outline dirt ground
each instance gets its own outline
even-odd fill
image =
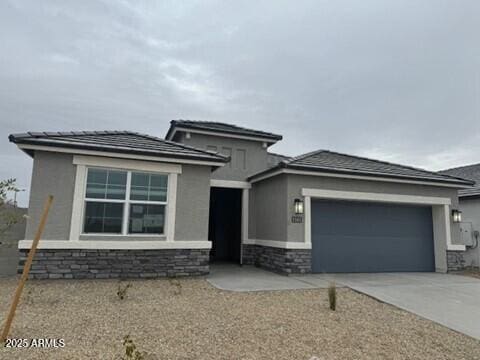
[[[31,281],[27,283],[10,337],[21,339],[45,338],[64,339],[65,348],[0,348],[0,359],[119,359],[126,354],[121,340],[128,334],[140,351],[148,353],[145,359],[340,359],[419,359],[423,360],[462,359],[480,359],[480,342],[414,315],[347,289],[338,289],[338,306],[335,312],[329,310],[326,289],[310,290],[240,293],[217,290],[203,279],[132,281],[123,301],[116,295],[120,282],[111,280],[59,281]],[[3,323],[17,279],[0,279],[0,318]]]
[[[462,271],[454,272],[454,274],[468,276],[480,279],[480,269],[476,268],[472,268],[470,269],[466,269]]]

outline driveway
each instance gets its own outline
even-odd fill
[[[314,278],[321,276],[334,280],[339,284],[349,287],[355,290],[418,315],[475,338],[480,339],[480,279],[456,275],[433,273],[381,273],[379,274],[345,274],[311,275],[305,276]]]
[[[480,340],[480,280],[464,276],[434,273],[387,273],[365,274],[313,274],[297,276],[283,276],[249,266],[241,267],[229,265],[223,266],[212,266],[211,273],[207,279],[211,284],[223,290],[240,291],[287,290],[325,288],[333,281],[340,287],[345,286],[379,300],[393,305]]]

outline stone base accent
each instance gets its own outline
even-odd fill
[[[254,265],[258,267],[278,273],[287,275],[290,274],[302,274],[311,272],[311,249],[288,249],[278,248],[256,245],[243,245],[243,264],[248,265]]]
[[[465,265],[464,252],[462,251],[454,251],[448,250],[447,253],[447,267],[448,271],[459,271],[465,269]]]
[[[148,278],[205,275],[209,273],[209,249],[176,249],[154,250],[95,250],[75,249],[71,250],[39,249],[36,253],[29,276],[32,279],[73,279],[108,278]],[[21,273],[29,250],[20,250],[19,274]]]

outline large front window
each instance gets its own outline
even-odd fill
[[[85,195],[85,203],[83,233],[88,234],[96,233],[128,235],[129,234],[164,234],[165,218],[167,199],[167,193],[168,175],[151,173],[102,169],[98,168],[88,168],[87,183]]]

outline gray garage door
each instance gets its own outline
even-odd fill
[[[418,271],[434,271],[433,233],[431,207],[427,207],[396,205],[381,203],[371,203],[343,201],[316,200],[312,201],[312,271],[317,273],[326,272],[385,272]]]

